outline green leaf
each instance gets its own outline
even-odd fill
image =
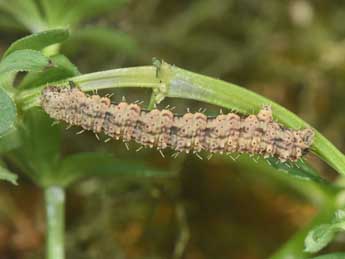
[[[46,26],[39,9],[37,3],[33,0],[0,0],[0,9],[10,14],[19,22],[32,32],[42,31]]]
[[[59,174],[61,180],[60,184],[65,185],[65,186],[73,182],[82,177],[95,176],[114,176],[147,177],[151,177],[155,176],[162,177],[171,176],[173,175],[165,170],[160,170],[140,161],[117,159],[111,155],[102,153],[79,153],[77,154],[68,156],[61,162],[61,166],[59,170]]]
[[[309,232],[316,226],[320,225],[324,222],[330,222],[333,218],[336,205],[333,198],[335,197],[329,198],[325,198],[320,204],[318,212],[312,220],[306,225],[298,231],[285,243],[271,256],[270,255],[269,259],[282,259],[282,258],[286,259],[290,258],[297,259],[305,259],[310,257],[311,255],[304,251],[304,241]]]
[[[14,124],[16,119],[16,108],[14,102],[2,88],[0,88],[0,137],[10,130],[14,128]]]
[[[126,33],[113,29],[104,27],[96,26],[90,26],[79,30],[72,34],[70,39],[67,44],[68,48],[67,51],[70,49],[78,49],[80,45],[86,42],[95,46],[100,49],[97,51],[102,51],[107,50],[115,52],[121,51],[128,55],[134,56],[138,51],[138,47],[136,43],[133,38]]]
[[[46,17],[46,19],[50,27],[54,27],[57,25],[63,25],[66,23],[63,19],[63,14],[69,13],[68,12],[70,7],[66,1],[56,0],[41,0],[42,7]],[[69,6],[68,10],[65,6]]]
[[[5,168],[1,166],[0,167],[0,180],[3,180],[8,181],[15,185],[17,185],[17,175],[16,175],[12,173],[8,170]]]
[[[75,25],[79,23],[86,18],[94,17],[102,13],[113,11],[118,7],[124,3],[129,2],[126,0],[87,0],[79,1],[69,0],[65,1],[57,0],[41,0],[43,9],[45,13],[50,27],[60,26],[67,25]],[[68,8],[65,7],[68,6]]]
[[[331,254],[327,254],[311,258],[309,259],[344,259],[345,257],[345,253],[333,253]]]
[[[52,29],[54,30],[50,30],[44,31],[27,36],[18,40],[11,44],[11,45],[6,51],[3,57],[7,56],[13,52],[19,50],[28,49],[37,50],[41,50],[48,46],[53,45],[51,44],[59,43],[65,40],[69,37],[69,31],[66,29]]]
[[[8,152],[20,146],[20,138],[17,129],[12,129],[14,130],[11,130],[4,135],[0,137],[0,154]]]
[[[12,32],[15,31],[26,32],[26,31],[23,25],[21,24],[10,15],[9,14],[2,11],[1,13],[0,11],[0,27],[2,31],[8,31]]]
[[[17,88],[31,88],[43,85],[50,82],[54,82],[74,76],[81,74],[78,69],[74,64],[70,62],[68,58],[63,55],[58,55],[51,57],[51,59],[54,65],[55,66],[44,73],[31,72],[26,75]]]
[[[315,253],[319,251],[330,243],[333,239],[336,233],[340,231],[344,231],[345,229],[345,210],[338,210],[335,214],[335,215],[331,224],[326,224],[320,225],[311,230],[308,234],[305,240],[305,251],[311,253]]]
[[[55,178],[60,159],[60,153],[61,131],[59,125],[51,126],[52,120],[40,109],[34,109],[24,114],[24,124],[19,127],[18,128],[21,140],[21,145],[18,149],[14,151],[12,158],[16,163],[21,168],[37,183],[43,186],[54,183]]]
[[[108,12],[113,12],[119,7],[128,2],[128,0],[100,0],[96,1],[92,0],[86,0],[80,1],[68,0],[69,4],[69,11],[65,19],[69,24],[76,24],[80,22],[84,19],[98,16],[99,14],[103,14]]]
[[[305,241],[305,252],[315,253],[319,251],[331,242],[333,238],[335,233],[331,226],[332,225],[326,224],[325,225],[321,225],[315,228],[311,231],[308,234]]]
[[[47,68],[52,66],[49,59],[40,52],[35,50],[18,50],[5,57],[0,63],[0,74],[12,72],[28,71],[32,71],[39,72],[43,71]]]
[[[288,173],[290,175],[297,178],[305,180],[310,180],[314,181],[318,183],[327,184],[329,184],[326,180],[320,177],[317,173],[307,162],[301,161],[300,160],[292,164],[286,163],[282,163],[278,160],[275,158],[268,158],[269,163],[275,168],[279,171]]]
[[[13,85],[15,78],[16,74],[15,72],[12,72],[8,73],[0,74],[0,87],[9,92],[13,91]]]

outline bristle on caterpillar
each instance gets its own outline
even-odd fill
[[[193,113],[189,112],[179,116],[166,109],[161,110],[155,109],[150,111],[144,110],[136,103],[128,103],[124,101],[117,104],[112,104],[109,98],[96,95],[89,96],[76,87],[63,87],[49,86],[43,89],[41,97],[41,106],[48,115],[56,120],[63,121],[71,125],[81,126],[83,130],[92,131],[96,134],[102,132],[109,137],[115,139],[121,139],[125,142],[134,141],[146,147],[155,147],[159,150],[170,148],[178,152],[195,153],[206,151],[212,153],[238,153],[259,154],[265,157],[274,156],[282,162],[289,161],[298,161],[308,150],[313,142],[314,132],[311,128],[299,130],[290,129],[283,126],[273,120],[271,107],[265,104],[258,114],[242,117],[235,113],[221,114],[215,117],[208,117],[200,112]]]

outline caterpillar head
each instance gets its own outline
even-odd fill
[[[312,144],[315,133],[314,132],[311,128],[305,128],[307,129],[299,130],[298,130],[293,133],[294,135],[294,137],[295,145],[303,149],[308,149]]]
[[[308,128],[301,130],[301,136],[304,143],[307,147],[310,147],[312,145],[315,134],[315,133],[311,128]]]
[[[270,105],[264,105],[257,115],[257,117],[260,121],[264,121],[269,122],[273,120],[272,114],[272,110]]]
[[[61,100],[65,95],[63,94],[66,92],[66,88],[59,87],[53,86],[48,86],[44,88],[41,93],[40,102],[43,109],[48,112],[50,110],[54,109],[58,109],[62,107]]]
[[[55,96],[62,91],[62,88],[54,86],[48,86],[44,88],[41,93],[41,101],[44,100],[51,98]]]

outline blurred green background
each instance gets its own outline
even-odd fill
[[[345,138],[343,132],[345,125],[345,72],[345,1],[297,0],[223,0],[213,1],[203,0],[173,1],[169,0],[93,1],[92,9],[87,9],[83,17],[72,11],[77,1],[64,0],[66,5],[56,20],[50,20],[50,27],[54,27],[54,22],[71,26],[71,38],[62,44],[61,51],[84,73],[115,68],[151,64],[151,57],[157,57],[177,66],[244,86],[273,100],[293,111],[320,131],[341,150],[345,152]],[[267,166],[245,158],[235,162],[225,156],[217,156],[208,161],[199,159],[192,155],[182,156],[177,159],[163,158],[154,150],[135,151],[135,144],[129,152],[121,142],[99,143],[92,134],[75,135],[78,129],[63,130],[63,153],[69,154],[81,151],[106,151],[121,159],[148,161],[166,171],[167,177],[140,177],[90,178],[75,184],[68,189],[66,218],[67,222],[66,231],[67,258],[109,258],[150,259],[167,258],[206,259],[211,258],[266,259],[309,222],[316,213],[318,196],[314,184],[280,174]],[[0,258],[41,258],[44,247],[44,214],[42,193],[19,169],[11,168],[20,174],[19,188],[1,182],[0,193]],[[23,26],[26,22],[14,18],[13,12],[6,9],[6,1],[0,1],[0,53],[4,52],[11,42],[32,32],[46,29],[45,25],[36,22],[36,27]],[[206,107],[209,115],[217,113],[219,109],[201,103],[168,99],[162,103],[177,106],[177,112],[183,112],[187,107],[193,110]],[[115,90],[114,101],[125,95],[128,101],[143,100],[148,103],[150,90]],[[337,174],[310,155],[310,161],[326,179],[335,180]],[[335,240],[325,251],[344,251],[344,237]],[[65,16],[69,18],[64,21],[57,19]]]

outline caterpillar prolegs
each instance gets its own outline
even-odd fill
[[[265,104],[257,114],[242,117],[235,113],[221,114],[215,117],[208,117],[202,113],[186,113],[182,115],[175,115],[169,110],[163,109],[143,110],[138,104],[123,102],[112,104],[109,98],[96,95],[87,95],[76,87],[63,87],[49,86],[43,89],[41,97],[41,106],[48,115],[57,120],[66,122],[71,125],[81,126],[85,130],[90,130],[96,133],[102,132],[111,138],[122,139],[125,143],[132,140],[146,147],[155,147],[159,150],[170,148],[179,152],[195,152],[206,151],[212,153],[240,153],[259,154],[265,157],[274,156],[282,162],[289,161],[298,161],[308,150],[313,142],[314,133],[311,128],[296,130],[287,128],[273,120],[271,107]]]

